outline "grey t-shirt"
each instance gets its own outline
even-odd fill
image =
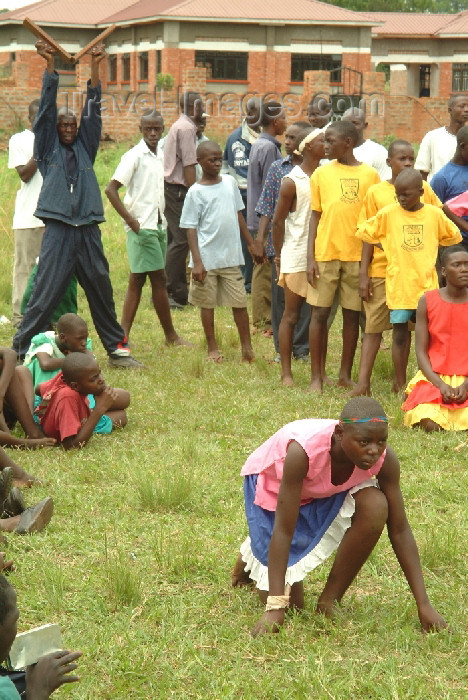
[[[185,198],[180,223],[181,228],[197,228],[198,243],[201,259],[206,270],[225,268],[245,264],[242,252],[238,219],[238,212],[245,208],[235,179],[229,175],[221,175],[222,181],[213,185],[203,185],[196,183],[190,187]],[[192,254],[188,266],[193,267]]]

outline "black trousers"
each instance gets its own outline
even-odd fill
[[[102,246],[100,229],[96,223],[82,226],[72,226],[57,220],[49,219],[46,224],[36,276],[29,301],[26,307],[20,327],[13,340],[13,349],[22,356],[27,352],[33,336],[48,329],[53,314],[64,295],[72,276],[76,276],[86,295],[94,325],[104,347],[109,355],[118,348],[127,345],[123,330],[117,320],[113,297],[113,291],[109,275],[109,266]]]
[[[187,190],[185,186],[165,183],[164,189],[165,197],[165,217],[167,221],[167,229],[168,243],[166,260],[167,292],[177,303],[184,305],[188,303],[188,291],[186,267],[186,262],[189,249],[186,230],[178,227]]]

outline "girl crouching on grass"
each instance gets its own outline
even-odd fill
[[[280,429],[250,456],[243,468],[245,506],[250,536],[243,543],[232,576],[232,586],[255,582],[266,610],[251,632],[253,636],[277,631],[284,622],[286,608],[302,609],[304,605],[303,580],[308,572],[314,569],[337,549],[335,560],[317,604],[317,611],[331,617],[348,589],[375,546],[386,523],[391,543],[415,599],[423,632],[446,627],[446,622],[431,605],[425,589],[417,546],[407,519],[400,487],[400,468],[395,452],[387,446],[388,420],[380,403],[368,397],[357,397],[346,403],[339,420],[308,419],[292,422]]]

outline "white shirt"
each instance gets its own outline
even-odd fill
[[[121,160],[112,178],[126,187],[126,193],[124,199],[124,205],[133,217],[138,220],[141,228],[153,230],[157,230],[159,214],[164,226],[166,222],[163,216],[164,208],[164,166],[162,154],[158,148],[156,154],[151,151],[143,138],[139,143],[122,156]],[[125,230],[129,231],[130,227],[123,221]]]
[[[423,137],[415,164],[415,169],[428,173],[427,180],[429,182],[434,174],[450,161],[455,152],[457,144],[457,139],[455,135],[449,133],[445,127],[441,127],[430,131]]]
[[[27,182],[22,182],[16,196],[15,209],[13,220],[13,229],[21,229],[43,227],[44,225],[43,221],[35,217],[34,213],[37,207],[37,202],[42,186],[42,177],[37,169],[32,178]],[[22,132],[15,134],[10,138],[9,145],[9,153],[8,168],[12,169],[21,166],[26,165],[33,156],[34,140],[34,134],[31,130],[27,129]]]
[[[311,212],[311,200],[310,177],[305,173],[300,166],[296,165],[283,179],[290,178],[296,185],[296,208],[294,212],[290,212],[285,220],[285,233],[281,254],[280,273],[291,273],[307,271],[307,251],[309,227]]]
[[[354,148],[353,151],[354,155],[357,160],[375,168],[380,176],[381,180],[391,179],[392,173],[390,168],[386,162],[388,155],[387,151],[385,147],[367,138],[361,145]]]

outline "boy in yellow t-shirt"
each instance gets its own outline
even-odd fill
[[[362,299],[366,318],[365,332],[362,339],[359,373],[357,385],[350,394],[351,397],[371,394],[370,381],[375,359],[381,343],[383,331],[391,328],[390,315],[385,296],[385,284],[387,261],[384,251],[368,243],[363,243],[359,280],[359,292]],[[414,150],[409,141],[397,140],[389,145],[387,163],[392,172],[391,178],[370,187],[364,199],[358,222],[360,224],[371,218],[386,206],[398,203],[394,185],[395,179],[404,168],[414,168],[415,157]],[[424,192],[421,198],[423,202],[441,208],[442,204],[427,182],[422,181]],[[411,335],[408,328],[406,338],[405,352],[409,355],[411,340]]]
[[[407,345],[408,321],[414,320],[417,303],[424,292],[439,288],[435,264],[439,245],[450,246],[462,240],[457,226],[448,219],[440,208],[420,201],[424,193],[421,174],[414,169],[404,168],[393,182],[399,204],[390,204],[379,211],[377,215],[360,225],[356,235],[360,239],[366,242],[381,246],[387,259],[386,282],[386,297],[393,329],[392,357],[394,365],[395,376],[393,388],[397,392],[406,386],[406,371],[408,359]]]
[[[327,321],[337,288],[343,315],[343,343],[338,385],[346,387],[352,386],[351,373],[358,336],[361,301],[359,294],[359,264],[361,257],[362,244],[355,237],[358,218],[364,196],[371,185],[378,183],[380,179],[375,169],[356,160],[353,149],[358,139],[358,133],[351,121],[339,121],[327,128],[324,143],[325,157],[335,159],[330,163],[318,168],[311,177],[311,213],[308,249],[308,277],[309,285],[307,299],[312,308],[309,336],[311,363],[311,381],[309,390],[321,392],[324,378],[327,341]]]

